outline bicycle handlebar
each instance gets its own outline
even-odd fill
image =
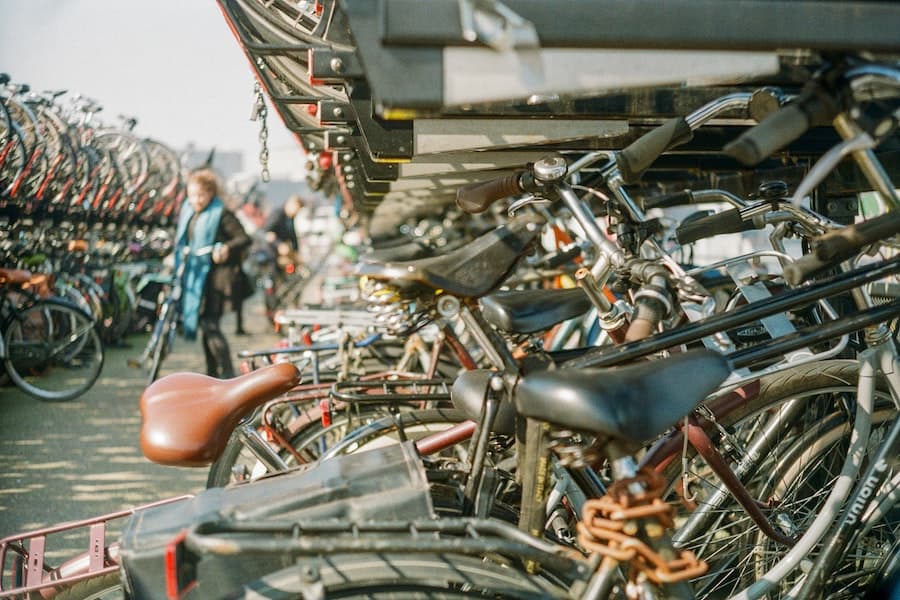
[[[813,126],[830,122],[840,111],[835,99],[826,90],[814,85],[806,89],[794,102],[783,107],[724,147],[722,152],[749,167],[755,165],[798,138]]]
[[[520,179],[524,172],[520,170],[512,174],[485,181],[468,184],[459,188],[457,192],[456,203],[458,207],[466,213],[475,214],[482,213],[493,203],[506,197],[522,193]]]
[[[680,225],[676,230],[676,240],[683,245],[695,242],[699,240],[718,235],[747,231],[759,228],[752,220],[743,220],[740,210],[735,208],[706,216]]]
[[[632,184],[637,182],[644,171],[651,166],[656,159],[666,151],[690,141],[693,137],[693,132],[685,117],[677,117],[669,120],[636,140],[616,155],[616,162],[623,180],[627,184]]]
[[[900,212],[890,212],[861,223],[830,232],[816,239],[813,244],[814,250],[784,268],[784,278],[791,285],[797,285],[829,267],[834,266],[853,257],[872,244],[900,233]]]

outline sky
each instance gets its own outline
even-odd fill
[[[258,174],[259,124],[249,119],[254,103],[252,68],[214,0],[0,0],[0,72],[8,73],[14,82],[27,83],[35,90],[67,90],[95,99],[104,107],[100,118],[116,124],[118,114],[137,117],[136,134],[157,139],[179,149],[192,142],[196,147],[244,151],[244,168]],[[270,166],[273,176],[302,176],[304,157],[302,149],[269,104]]]

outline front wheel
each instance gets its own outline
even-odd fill
[[[88,314],[67,302],[46,298],[14,314],[7,323],[3,338],[5,349],[4,366],[11,379],[25,392],[41,400],[56,401],[67,401],[78,397],[90,388],[100,375],[104,360],[104,350],[93,320]]]
[[[156,342],[151,355],[151,365],[148,372],[147,386],[151,385],[158,377],[162,363],[168,354],[169,348],[172,342],[175,312],[172,307],[168,307],[165,314],[161,319],[161,324]]]
[[[760,382],[759,392],[730,413],[719,415],[710,436],[731,463],[735,464],[745,457],[752,442],[770,423],[779,423],[789,402],[796,403],[792,417],[784,417],[767,445],[742,478],[742,483],[752,496],[766,506],[763,511],[778,533],[799,538],[818,513],[827,496],[847,449],[857,402],[859,367],[856,361],[833,360],[808,364],[764,377]],[[711,566],[708,573],[693,581],[697,597],[703,599],[727,598],[750,585],[788,553],[790,547],[772,541],[764,535],[730,494],[720,495],[725,486],[706,462],[691,450],[687,453],[688,489],[681,492],[684,502],[676,501],[684,513],[678,518],[682,523],[694,511],[705,511],[709,519],[691,536],[684,535],[683,547],[693,551]],[[876,446],[889,420],[892,403],[886,380],[880,376],[876,381],[875,400],[870,450]],[[681,484],[681,460],[673,460],[667,470],[672,483]]]

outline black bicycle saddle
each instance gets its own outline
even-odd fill
[[[480,301],[484,318],[491,324],[504,331],[516,333],[532,333],[547,329],[560,322],[582,315],[588,311],[592,305],[586,294],[579,288],[563,289],[509,291],[499,291],[484,297]]]
[[[364,263],[357,268],[358,275],[389,282],[399,287],[409,287],[422,286],[466,298],[478,298],[487,294],[502,283],[515,266],[517,261],[529,251],[532,243],[540,234],[543,220],[533,216],[521,216],[513,219],[507,224],[482,235],[470,243],[441,256],[406,262]]]
[[[690,411],[729,376],[731,369],[724,356],[710,350],[700,349],[662,359],[627,366],[602,369],[560,370],[539,372],[526,376],[517,386],[513,397],[518,414],[567,428],[631,442],[644,443],[662,433]]]

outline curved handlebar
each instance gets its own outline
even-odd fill
[[[637,183],[641,175],[663,152],[688,142],[693,138],[693,132],[685,117],[676,117],[637,139],[619,153],[616,157],[616,162],[623,180],[627,184]]]

